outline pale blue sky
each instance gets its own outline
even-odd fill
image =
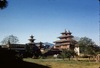
[[[59,39],[57,37],[61,35],[60,33],[64,31],[66,28],[66,30],[70,30],[74,36],[83,37],[85,36],[90,38],[95,42],[98,44],[99,44],[99,9],[99,5],[98,0],[8,0],[8,7],[2,10],[0,10],[0,42],[5,37],[12,34],[18,37],[21,44],[22,43],[26,43],[30,42],[28,40],[30,35],[34,35],[36,40],[35,42],[41,42],[39,41],[45,42],[49,42],[54,43],[52,42]]]

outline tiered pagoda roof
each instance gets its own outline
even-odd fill
[[[67,32],[65,29],[65,32],[60,33],[63,35],[58,37],[60,40],[54,41],[54,43],[59,43],[70,42],[72,40],[73,36],[72,36],[70,31]]]
[[[35,40],[33,34],[32,36],[31,34],[30,39],[28,39],[32,45],[33,42],[34,43]]]

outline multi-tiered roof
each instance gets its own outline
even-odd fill
[[[76,41],[74,40],[73,39],[74,36],[70,35],[73,34],[69,31],[64,30],[66,31],[61,33],[62,35],[58,37],[60,40],[54,41],[55,45],[55,48],[67,49],[71,49],[72,46],[74,48]]]
[[[30,44],[33,44],[35,40],[33,34],[32,36],[31,34],[30,39],[28,39],[30,42]]]

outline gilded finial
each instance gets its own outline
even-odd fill
[[[65,28],[65,33],[67,33],[67,32]]]

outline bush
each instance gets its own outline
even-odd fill
[[[69,58],[69,61],[72,56],[75,57],[73,56],[77,54],[73,51],[71,50],[67,50],[65,49],[63,50],[62,50],[61,54],[58,55],[58,58],[63,58],[61,59],[68,58]]]

